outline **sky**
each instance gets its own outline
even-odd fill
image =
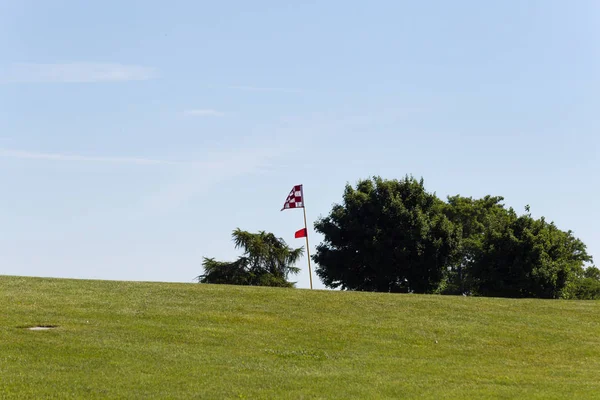
[[[311,255],[322,237],[312,229],[315,220],[328,214],[333,204],[341,202],[344,186],[372,176],[394,179],[410,175],[424,179],[426,188],[440,197],[501,195],[505,204],[523,214],[527,204],[535,217],[544,216],[583,241],[592,255],[600,259],[599,207],[600,137],[600,3],[594,0],[417,1],[381,0],[280,1],[84,1],[0,0],[0,274],[87,279],[190,282],[202,272],[202,257],[232,260],[241,254],[230,239],[233,229],[272,232],[294,247],[305,246],[304,239],[294,239],[294,232],[304,226],[302,210],[280,210],[293,185],[304,185]],[[297,265],[302,273],[291,278],[300,289],[310,286],[305,257]],[[314,288],[325,288],[313,272]]]

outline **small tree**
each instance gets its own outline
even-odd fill
[[[570,282],[568,289],[566,290],[567,294],[567,298],[571,299],[586,300],[600,300],[600,269],[594,266],[589,266],[586,268],[582,268],[577,272],[577,278]]]
[[[588,266],[588,267],[584,269],[583,274],[584,278],[592,279],[593,280],[600,281],[600,269],[594,266]]]
[[[202,264],[205,273],[196,277],[200,283],[264,286],[293,287],[293,283],[287,281],[289,275],[298,273],[300,269],[293,266],[303,254],[303,248],[291,249],[283,239],[275,237],[272,233],[261,231],[255,234],[238,229],[234,230],[232,235],[235,247],[243,249],[244,253],[236,261],[230,262],[217,261],[213,258],[204,258]]]

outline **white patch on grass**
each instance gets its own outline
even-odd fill
[[[35,331],[41,331],[54,329],[57,327],[53,326],[33,326],[35,327],[31,327],[27,328],[28,330]]]

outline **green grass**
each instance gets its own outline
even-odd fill
[[[0,277],[0,399],[85,398],[319,399],[416,398],[446,399],[489,398],[498,399],[581,399],[600,398],[600,301],[517,300],[488,298],[360,293],[206,285]],[[42,324],[59,325],[56,330],[32,332],[21,327]]]

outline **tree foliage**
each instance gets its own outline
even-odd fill
[[[236,249],[243,249],[243,255],[233,262],[218,261],[213,258],[204,258],[202,264],[205,273],[197,277],[199,283],[208,283],[242,285],[293,287],[293,283],[287,281],[289,275],[298,273],[300,269],[293,266],[303,254],[303,248],[292,249],[283,240],[270,233],[262,231],[255,233],[243,231],[238,228],[231,233]]]
[[[456,251],[459,237],[453,225],[444,214],[444,204],[435,195],[426,191],[422,180],[406,177],[401,180],[384,180],[379,177],[359,181],[355,189],[347,184],[343,196],[343,204],[335,204],[330,214],[315,223],[315,230],[324,235],[324,242],[318,245],[313,259],[317,264],[316,272],[327,287],[366,291],[427,293],[435,290],[443,277],[443,272]]]
[[[600,281],[600,269],[594,266],[590,266],[583,271],[583,277],[585,278],[594,279],[592,280]]]
[[[498,229],[486,231],[483,250],[479,257],[473,262],[472,271],[474,278],[474,288],[478,294],[489,296],[555,298],[564,297],[568,283],[576,278],[577,271],[582,267],[584,263],[591,260],[585,249],[585,245],[569,232],[560,231],[553,223],[547,223],[543,218],[535,219],[528,215],[517,217],[514,212],[510,212]]]
[[[449,198],[446,213],[451,220],[461,228],[462,235],[459,256],[453,270],[461,272],[451,277],[450,289],[459,287],[461,291],[484,296],[553,298],[568,297],[570,288],[585,263],[593,259],[586,253],[586,246],[570,232],[562,231],[552,223],[546,222],[545,218],[535,219],[529,213],[519,216],[512,208],[506,209],[500,202],[504,198],[487,196],[478,200],[457,196]]]
[[[445,214],[458,228],[461,240],[450,270],[447,274],[442,293],[451,294],[466,294],[473,290],[473,278],[471,268],[473,263],[481,254],[483,250],[485,233],[491,229],[495,229],[507,212],[502,203],[504,197],[496,196],[486,196],[480,200],[457,195],[448,197],[448,202],[445,208]]]
[[[351,290],[455,294],[466,294],[482,296],[554,298],[600,298],[600,269],[584,266],[592,260],[583,242],[574,236],[572,231],[563,231],[543,217],[536,219],[530,214],[530,207],[526,206],[526,214],[518,215],[514,209],[505,207],[500,196],[488,196],[478,199],[469,198],[458,195],[449,197],[446,203],[424,189],[423,180],[406,177],[401,181],[376,178],[359,181],[355,188],[346,184],[342,204],[335,204],[328,215],[315,223],[315,230],[324,236],[323,242],[318,245],[313,260],[317,263],[316,272],[326,286]]]
[[[577,278],[570,286],[567,297],[572,299],[589,300],[600,300],[600,269],[594,266],[590,266],[581,270],[580,270]]]

